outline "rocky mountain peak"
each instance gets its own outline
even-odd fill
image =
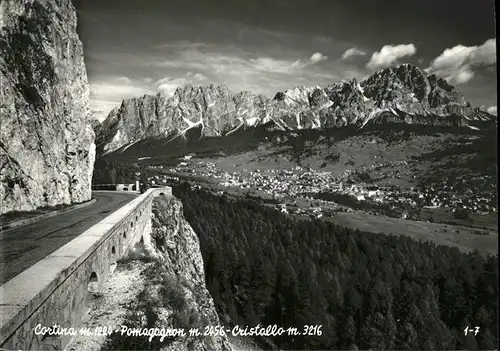
[[[222,96],[230,96],[231,93],[227,86],[223,85],[216,85],[212,84],[204,86],[194,86],[190,84],[177,88],[173,96],[180,96],[187,97],[199,94],[214,95],[214,94]]]
[[[273,100],[280,101],[284,101],[286,97],[285,93],[283,92],[277,92],[273,99]]]
[[[485,112],[481,114],[472,108],[462,95],[443,79],[433,75],[429,75],[419,67],[409,64],[403,64],[398,66],[381,70],[364,80],[352,79],[333,83],[323,88],[316,86],[300,86],[277,93],[272,99],[246,91],[233,95],[225,85],[194,86],[188,85],[177,89],[171,99],[156,97],[144,99],[144,104],[138,106],[139,111],[120,110],[117,117],[114,112],[108,117],[113,125],[123,125],[116,130],[101,128],[100,143],[108,145],[107,149],[111,151],[119,145],[126,145],[144,137],[161,134],[182,136],[192,128],[201,128],[202,135],[209,136],[230,133],[241,127],[250,127],[270,123],[277,129],[290,130],[309,128],[324,128],[339,127],[352,124],[362,127],[367,123],[410,123],[464,126],[471,120],[484,120]],[[129,119],[136,120],[127,127]]]
[[[449,93],[455,91],[455,88],[451,85],[444,79],[441,77],[436,76],[435,74],[432,74],[428,76],[429,81],[433,86],[438,87],[444,90]]]
[[[423,70],[415,66],[407,64],[403,64],[393,68],[388,68],[377,72],[361,83],[366,96],[378,100],[388,100],[401,99],[406,96],[422,101],[430,92],[431,88],[427,76]]]

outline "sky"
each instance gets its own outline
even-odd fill
[[[78,31],[84,46],[84,53],[91,90],[91,108],[95,117],[102,121],[113,107],[119,106],[123,99],[161,92],[168,96],[172,95],[176,88],[187,84],[196,85],[225,84],[232,92],[247,90],[273,97],[277,92],[304,85],[325,86],[336,81],[353,78],[362,79],[375,71],[402,63],[414,64],[448,80],[475,106],[483,105],[496,115],[497,100],[496,61],[496,43],[494,1],[434,0],[405,1],[393,0],[73,0],[78,16]]]

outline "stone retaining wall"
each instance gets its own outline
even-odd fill
[[[145,231],[151,229],[151,208],[154,197],[162,195],[171,195],[171,187],[151,189],[107,217],[68,243],[0,287],[1,304],[0,309],[0,348],[9,349],[62,350],[71,340],[72,336],[48,336],[36,335],[35,328],[39,323],[43,328],[58,325],[62,328],[74,328],[78,332],[81,319],[88,311],[90,299],[95,297],[105,279],[116,268],[116,261],[121,257],[140,240]]]

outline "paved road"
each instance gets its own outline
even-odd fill
[[[139,195],[137,193],[119,192],[93,192],[91,196],[97,200],[94,204],[58,215],[30,225],[6,232],[0,233],[0,286],[48,255],[52,253],[100,221],[108,215],[126,204]]]

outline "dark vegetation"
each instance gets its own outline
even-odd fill
[[[498,165],[497,142],[497,136],[495,131],[489,131],[475,139],[471,140],[464,136],[460,139],[456,141],[446,143],[441,149],[415,157],[413,158],[418,161],[445,162],[445,163],[440,171],[444,171],[448,177],[459,178],[465,169],[469,174],[492,176],[496,178]]]
[[[249,192],[245,193],[245,199],[250,200],[256,201],[263,204],[273,204],[275,205],[280,203],[281,202],[277,199],[273,198],[264,198],[258,195],[255,195]]]
[[[405,236],[392,236],[367,233],[340,227],[326,221],[298,221],[257,202],[245,199],[233,200],[223,196],[216,196],[204,190],[191,190],[188,184],[174,186],[174,193],[183,203],[185,216],[199,236],[205,266],[206,282],[222,320],[240,325],[264,325],[295,326],[302,330],[304,325],[322,325],[323,335],[317,336],[274,337],[263,344],[288,349],[346,349],[350,348],[371,349],[493,349],[497,347],[497,294],[498,256],[483,258],[477,253],[464,254],[454,248],[439,246],[429,242],[417,242]],[[463,335],[466,326],[472,328],[480,326],[480,333]]]
[[[122,162],[115,160],[103,158],[99,158],[95,160],[93,176],[92,180],[92,184],[123,184],[121,183],[129,184],[134,182],[136,178],[135,173],[140,171],[139,165],[135,165],[126,162]]]
[[[388,142],[396,142],[409,139],[413,136],[418,135],[430,135],[447,134],[480,135],[485,132],[479,131],[475,131],[468,128],[439,126],[420,125],[415,124],[391,123],[381,124],[367,125],[361,129],[355,125],[351,125],[340,128],[335,128],[323,130],[311,129],[306,130],[294,131],[297,137],[288,139],[291,146],[295,145],[299,147],[309,141],[321,141],[330,142],[331,146],[336,142],[347,139],[351,137],[360,135],[369,136],[377,136]]]
[[[497,158],[497,151],[496,142],[497,144],[496,130],[486,131],[481,133],[479,138],[472,140],[465,137],[465,136],[458,141],[444,145],[442,149],[419,156],[414,158],[417,160],[430,160],[437,161],[445,157],[469,154],[476,154],[479,158],[475,161],[479,164],[491,167],[496,164]]]
[[[127,148],[123,153],[121,148],[103,157],[118,160],[135,160],[140,157],[152,157],[151,162],[168,161],[172,159],[181,157],[190,153],[196,154],[199,157],[211,157],[243,152],[256,149],[265,139],[269,133],[264,130],[259,129],[243,130],[238,130],[233,133],[226,136],[202,137],[198,134],[195,129],[189,131],[185,138],[181,136],[176,138],[168,137],[153,137],[142,140]],[[277,133],[271,131],[270,135]]]
[[[361,171],[356,171],[352,174],[351,174],[347,180],[347,183],[350,184],[359,183],[357,182],[371,183],[373,182],[372,178],[369,173]]]
[[[456,219],[466,220],[470,220],[470,216],[468,211],[464,209],[457,209],[459,210],[455,211],[453,217]]]
[[[190,130],[186,137],[151,137],[140,141],[124,150],[123,148],[101,157],[109,159],[134,162],[141,157],[151,157],[146,163],[170,162],[175,159],[193,152],[198,157],[216,157],[241,153],[255,150],[264,143],[271,143],[277,146],[285,146],[286,150],[277,153],[286,153],[299,161],[304,157],[311,156],[311,145],[322,143],[332,146],[337,142],[357,135],[370,136],[377,136],[390,143],[408,139],[415,135],[436,135],[440,133],[468,135],[482,135],[483,131],[475,131],[468,128],[401,124],[403,123],[388,123],[377,125],[367,125],[362,129],[353,125],[340,128],[334,128],[321,130],[307,129],[290,132],[291,131],[270,130],[267,125],[254,128],[242,128],[226,136],[200,137],[200,133],[196,129]],[[333,162],[337,159],[334,152],[331,156]]]
[[[337,163],[340,158],[340,153],[338,152],[332,152],[334,153],[330,153],[327,157],[326,155],[325,160],[329,161],[331,163]]]
[[[329,164],[334,164],[338,162],[340,158],[340,153],[338,152],[333,152],[331,153],[325,157],[325,162],[321,164],[321,168],[322,168],[326,167]]]

